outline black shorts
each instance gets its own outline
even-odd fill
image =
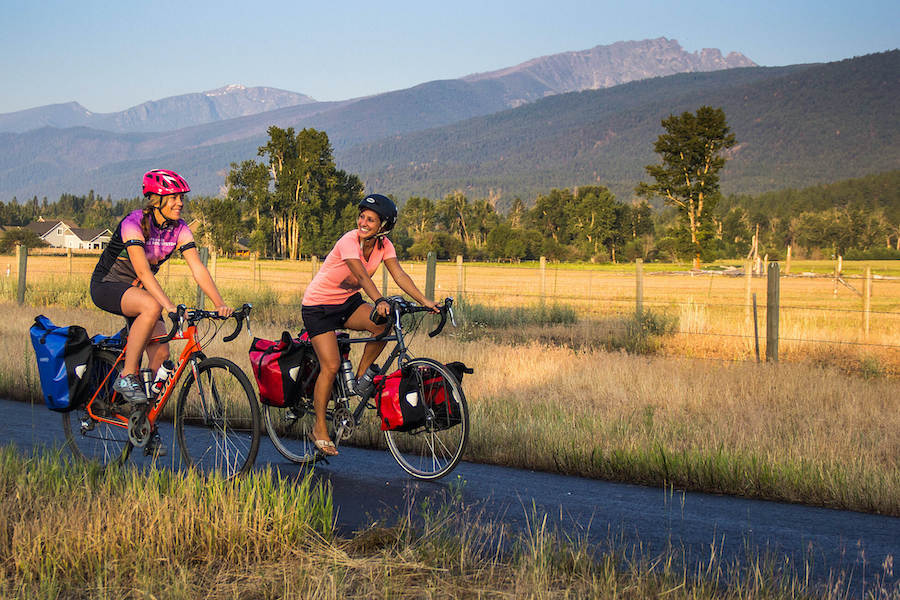
[[[309,338],[331,331],[344,328],[346,321],[358,308],[366,303],[360,293],[356,293],[343,303],[339,305],[325,305],[301,306],[301,312],[302,320],[308,334]]]
[[[90,284],[90,294],[93,301],[97,306],[105,311],[124,317],[130,326],[136,317],[128,317],[123,314],[121,307],[121,301],[123,296],[126,291],[134,286],[128,283],[113,281],[104,281],[92,278]],[[163,321],[161,314],[159,321]]]

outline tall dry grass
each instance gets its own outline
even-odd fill
[[[759,364],[631,355],[586,347],[580,350],[549,343],[508,343],[483,337],[472,343],[454,337],[451,332],[431,340],[421,332],[412,340],[412,353],[445,361],[461,360],[476,370],[463,381],[471,411],[472,427],[466,459],[592,477],[797,502],[900,516],[900,403],[892,379],[849,375],[837,369],[804,363]],[[8,344],[0,358],[0,394],[35,399],[40,393],[26,331],[36,309],[4,304],[5,319],[0,322],[0,334]],[[120,323],[95,311],[53,309],[45,311],[59,323],[83,322],[90,331],[114,332]],[[242,336],[237,342],[211,344],[208,354],[229,357],[250,372],[247,356],[248,339]],[[353,440],[360,445],[382,444],[374,417]],[[281,325],[256,325],[253,334],[274,339],[280,335]],[[55,417],[47,425],[57,427]]]
[[[25,459],[9,447],[0,449],[0,551],[0,597],[44,599],[75,598],[165,598],[174,600],[204,598],[305,598],[326,600],[352,598],[649,598],[850,598],[843,573],[835,573],[825,585],[804,580],[805,564],[795,564],[764,555],[724,560],[713,546],[707,560],[688,561],[678,547],[652,557],[613,538],[602,553],[573,538],[562,537],[549,528],[545,517],[531,510],[525,533],[513,534],[465,509],[459,495],[436,507],[412,496],[405,513],[390,527],[374,527],[342,540],[330,528],[330,494],[307,477],[294,483],[263,472],[235,482],[203,477],[194,472],[100,470],[87,465],[64,462],[51,454]],[[883,586],[879,575],[868,597],[887,598],[899,591]]]

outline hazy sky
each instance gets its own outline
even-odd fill
[[[149,100],[218,88],[230,83],[274,87],[307,94],[318,100],[346,99],[511,66],[536,57],[621,41],[663,37],[677,40],[689,53],[708,47],[741,52],[763,66],[838,60],[900,47],[900,3],[896,0],[821,1],[793,0],[694,1],[520,0],[514,2],[483,0],[360,2],[307,2],[303,0],[233,1],[0,0],[3,16],[0,20],[0,82],[0,113],[73,100],[95,112],[118,111]]]

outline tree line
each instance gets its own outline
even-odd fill
[[[900,171],[801,190],[785,190],[757,196],[720,196],[717,176],[725,164],[728,150],[736,143],[721,110],[703,106],[694,113],[675,114],[662,121],[664,132],[654,146],[661,163],[645,167],[649,180],[640,184],[628,202],[619,201],[605,186],[593,185],[551,190],[528,201],[514,197],[507,211],[499,211],[497,197],[471,198],[459,190],[438,198],[419,196],[394,199],[401,208],[399,222],[391,237],[402,258],[424,258],[430,251],[447,260],[461,254],[471,260],[532,260],[544,255],[552,260],[602,262],[691,260],[696,268],[701,260],[746,257],[755,238],[760,252],[777,258],[792,244],[796,256],[816,257],[835,254],[900,257]],[[267,144],[258,148],[259,159],[230,164],[223,197],[191,197],[184,210],[184,219],[198,221],[194,231],[204,244],[225,255],[245,250],[264,256],[296,259],[311,255],[324,256],[343,232],[355,227],[356,207],[366,192],[360,178],[337,168],[327,133],[313,129],[269,127]],[[85,196],[63,194],[56,202],[38,201],[0,203],[0,224],[20,226],[38,219],[68,219],[81,227],[113,227],[126,213],[143,205],[142,197],[114,201],[91,192]],[[27,243],[21,234],[8,231],[0,241]]]

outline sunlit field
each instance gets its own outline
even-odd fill
[[[834,364],[856,372],[900,374],[900,261],[843,262],[842,277],[834,278],[834,261],[793,261],[790,274],[780,277],[779,360],[788,362],[807,361],[817,364]],[[671,334],[660,340],[655,352],[662,355],[756,361],[757,350],[764,361],[766,354],[767,278],[763,273],[751,278],[723,273],[729,267],[743,267],[739,262],[710,265],[710,271],[692,275],[685,265],[643,264],[642,292],[643,308],[672,322]],[[435,297],[448,296],[490,306],[529,307],[544,303],[564,305],[574,310],[580,322],[592,324],[600,336],[613,320],[635,314],[638,283],[634,265],[572,265],[548,263],[544,270],[537,264],[438,263],[436,267]],[[227,300],[235,303],[253,298],[259,315],[289,328],[300,327],[299,308],[302,293],[320,262],[237,259],[219,259],[209,264]],[[34,305],[92,306],[86,287],[97,256],[29,256],[27,303]],[[173,259],[158,273],[163,286],[189,305],[197,300],[185,262]],[[17,262],[13,256],[6,257],[9,275],[0,279],[0,294],[10,300],[15,299]],[[404,262],[404,266],[421,288],[425,288],[426,264],[419,262]],[[874,273],[866,313],[866,266]],[[389,294],[401,292],[390,280],[385,291]],[[373,278],[380,288],[385,284],[381,270]],[[756,318],[752,309],[755,294]]]
[[[792,501],[900,516],[900,401],[893,378],[850,375],[839,369],[807,363],[762,364],[645,356],[592,348],[579,349],[543,342],[512,343],[485,335],[472,342],[449,328],[448,333],[432,340],[421,332],[412,338],[412,353],[444,361],[461,360],[476,370],[463,384],[470,406],[472,426],[466,459],[606,479]],[[58,323],[81,323],[91,332],[114,332],[119,320],[94,309],[34,308],[6,304],[0,330],[8,350],[0,356],[0,392],[6,396],[37,400],[40,392],[27,330],[39,309]],[[218,341],[208,346],[207,355],[225,355],[250,373],[247,351],[251,340],[245,335],[228,344]],[[350,443],[383,447],[374,412]],[[271,339],[280,336],[282,324],[256,322],[253,334]],[[47,411],[48,427],[59,427],[59,416]]]
[[[431,340],[421,331],[412,338],[412,353],[444,361],[461,360],[476,370],[462,382],[472,414],[467,460],[680,489],[715,492],[900,516],[900,400],[896,394],[896,313],[900,313],[898,281],[886,277],[873,279],[868,334],[865,329],[864,280],[846,275],[842,278],[782,277],[779,362],[756,364],[751,297],[756,294],[761,351],[765,360],[766,278],[656,271],[659,265],[644,265],[643,306],[660,326],[646,339],[635,334],[636,280],[634,267],[550,266],[465,264],[461,271],[455,263],[437,265],[436,296],[462,297],[460,327]],[[451,513],[437,513],[424,530],[407,521],[392,529],[367,531],[350,541],[332,540],[322,524],[291,529],[298,541],[282,542],[277,524],[262,522],[241,534],[239,549],[266,548],[237,556],[201,537],[184,546],[156,546],[135,553],[129,528],[114,519],[106,522],[89,510],[98,492],[112,504],[137,506],[131,496],[151,499],[130,517],[156,519],[173,505],[167,497],[203,499],[203,505],[184,514],[179,523],[190,531],[239,527],[266,516],[257,508],[239,511],[245,517],[221,521],[215,502],[241,507],[263,493],[278,515],[285,502],[279,491],[255,479],[244,491],[167,476],[110,487],[97,473],[81,475],[44,463],[22,470],[8,454],[1,462],[10,467],[0,480],[21,490],[0,508],[20,532],[15,544],[0,542],[0,552],[19,565],[0,594],[54,598],[74,589],[110,594],[136,586],[169,597],[194,598],[201,589],[215,595],[266,595],[262,589],[320,598],[393,596],[411,590],[423,597],[449,597],[474,585],[497,597],[602,596],[617,597],[626,586],[632,597],[844,597],[840,582],[825,591],[783,577],[789,571],[763,557],[752,558],[744,570],[716,562],[701,574],[681,571],[676,554],[632,560],[629,548],[595,562],[578,544],[561,544],[537,527],[521,542],[524,552],[502,557],[476,540],[442,529]],[[40,387],[27,331],[37,313],[47,314],[58,324],[81,324],[92,334],[117,332],[122,320],[92,307],[86,287],[96,257],[66,257],[29,257],[26,305],[15,304],[16,272],[0,277],[0,335],[6,344],[0,356],[0,395],[40,403]],[[299,298],[312,275],[312,262],[258,261],[255,279],[248,261],[218,260],[215,274],[228,303],[254,302],[253,335],[273,339],[284,330],[300,331]],[[122,565],[133,557],[141,567],[110,570],[109,563],[96,558],[103,545],[64,534],[62,548],[81,552],[73,563],[61,562],[67,553],[38,554],[47,527],[20,510],[19,499],[73,516],[71,522],[118,532],[103,543],[124,544],[113,564]],[[195,304],[197,296],[183,262],[175,261],[158,276],[175,301]],[[224,344],[219,335],[206,352],[231,358],[249,374],[249,336]],[[373,412],[349,444],[385,447]],[[72,480],[86,496],[54,496],[41,480],[64,492]],[[156,557],[178,557],[199,547],[203,549],[196,561],[156,561]],[[425,264],[406,263],[407,270],[424,288]],[[500,324],[497,311],[526,315],[522,323]],[[547,325],[526,316],[537,313],[563,316]],[[61,430],[59,415],[46,411],[47,427]],[[441,567],[428,578],[419,577],[423,562]],[[328,499],[320,496],[313,514],[326,515]]]

